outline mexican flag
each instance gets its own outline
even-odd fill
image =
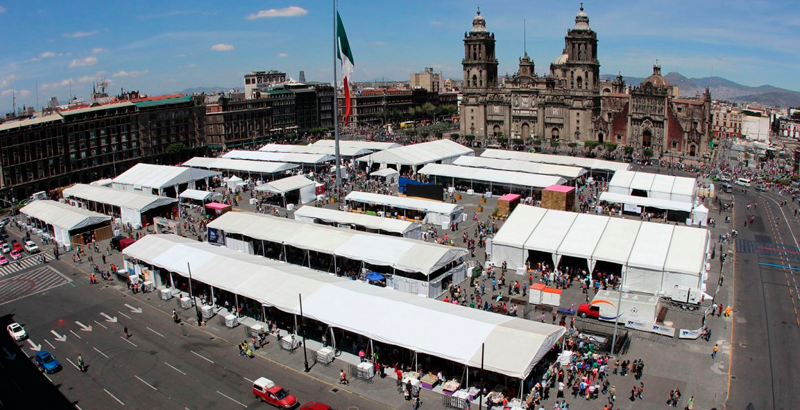
[[[348,81],[354,70],[354,61],[341,18],[337,11],[337,51],[338,57],[341,62],[341,69],[343,77],[343,84],[345,93],[346,109],[344,117],[344,123],[346,126],[351,110],[350,91]]]

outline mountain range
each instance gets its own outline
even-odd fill
[[[721,100],[746,103],[751,102],[769,106],[792,107],[800,106],[800,92],[785,89],[769,85],[754,87],[744,85],[719,77],[688,78],[676,72],[671,72],[663,77],[672,85],[677,86],[682,97],[693,97],[704,92],[705,88],[710,88],[711,97],[716,100]],[[645,78],[623,76],[624,81],[631,86],[638,86]],[[612,80],[617,76],[604,73],[600,78]]]

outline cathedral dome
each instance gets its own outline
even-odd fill
[[[554,60],[553,65],[557,65],[556,66],[567,64],[566,63],[568,59],[568,54],[566,53],[564,53],[562,54]]]
[[[661,87],[666,88],[671,87],[669,83],[661,74],[661,67],[656,63],[653,67],[653,74],[644,80],[642,84],[648,83],[656,87]]]
[[[575,20],[575,25],[574,30],[583,31],[587,31],[591,30],[589,24],[589,20],[588,16],[585,12],[582,3],[578,14],[576,15]]]
[[[480,8],[478,8],[477,15],[474,17],[473,22],[473,26],[471,32],[485,32],[487,31],[486,27],[486,23],[484,18],[485,17],[481,16]]]

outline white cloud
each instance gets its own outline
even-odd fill
[[[308,12],[307,10],[297,6],[291,6],[284,8],[278,9],[274,9],[262,10],[258,12],[253,14],[249,14],[246,18],[249,20],[253,20],[263,18],[288,17],[296,17],[305,16]]]
[[[15,93],[18,97],[19,96],[25,97],[31,95],[31,91],[27,90],[19,90],[10,89],[0,92],[0,96],[4,96],[11,95]]]
[[[98,61],[99,60],[95,57],[86,57],[82,59],[75,59],[69,64],[69,68],[81,67],[86,66],[90,66],[95,65]]]
[[[121,70],[111,75],[113,76],[111,77],[137,77],[141,75],[145,74],[149,72],[149,70],[137,71],[129,71]]]
[[[224,52],[225,51],[230,51],[234,50],[234,46],[230,44],[225,44],[219,43],[221,44],[216,44],[211,47],[211,50],[216,51]]]
[[[40,89],[43,91],[49,90],[57,88],[64,87],[70,85],[73,81],[72,77],[68,79],[64,79],[59,82],[45,83],[40,85]]]
[[[14,75],[9,75],[9,76],[2,78],[0,78],[0,88],[4,88],[9,86],[13,81],[17,79],[18,78]]]
[[[439,21],[431,21],[430,24],[435,26],[439,26],[443,24]]]
[[[8,10],[4,7],[0,6],[0,14],[4,13]]]
[[[78,84],[79,83],[84,83],[93,82],[99,79],[104,75],[105,75],[105,71],[98,71],[92,75],[89,75],[83,76],[77,79]]]
[[[281,58],[284,58],[290,56],[286,53],[284,52],[282,52],[277,55],[277,56]]]
[[[195,63],[191,63],[186,66],[188,68],[193,68],[197,67],[197,64]]]
[[[58,53],[50,51],[49,51],[41,53],[38,57],[31,58],[31,61],[38,61],[42,59],[60,57],[65,55],[62,53]]]
[[[99,32],[95,30],[93,31],[83,32],[65,33],[64,32],[63,37],[68,38],[80,38],[92,36],[98,33]]]
[[[174,56],[177,58],[182,58],[186,57],[186,54],[178,54]]]
[[[386,45],[386,42],[382,41],[375,41],[368,44],[375,46],[382,46]]]
[[[94,54],[98,54],[109,51],[109,50],[101,47],[96,47],[91,50],[91,52]]]

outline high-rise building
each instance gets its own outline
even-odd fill
[[[410,84],[409,84],[411,88],[421,88],[431,92],[439,93],[443,91],[442,74],[433,72],[433,68],[427,67],[420,73],[411,73]]]
[[[263,88],[274,85],[284,83],[286,82],[286,73],[275,70],[268,71],[255,71],[245,75],[244,77],[245,89],[245,98],[247,99],[256,98],[252,95],[256,89]]]

